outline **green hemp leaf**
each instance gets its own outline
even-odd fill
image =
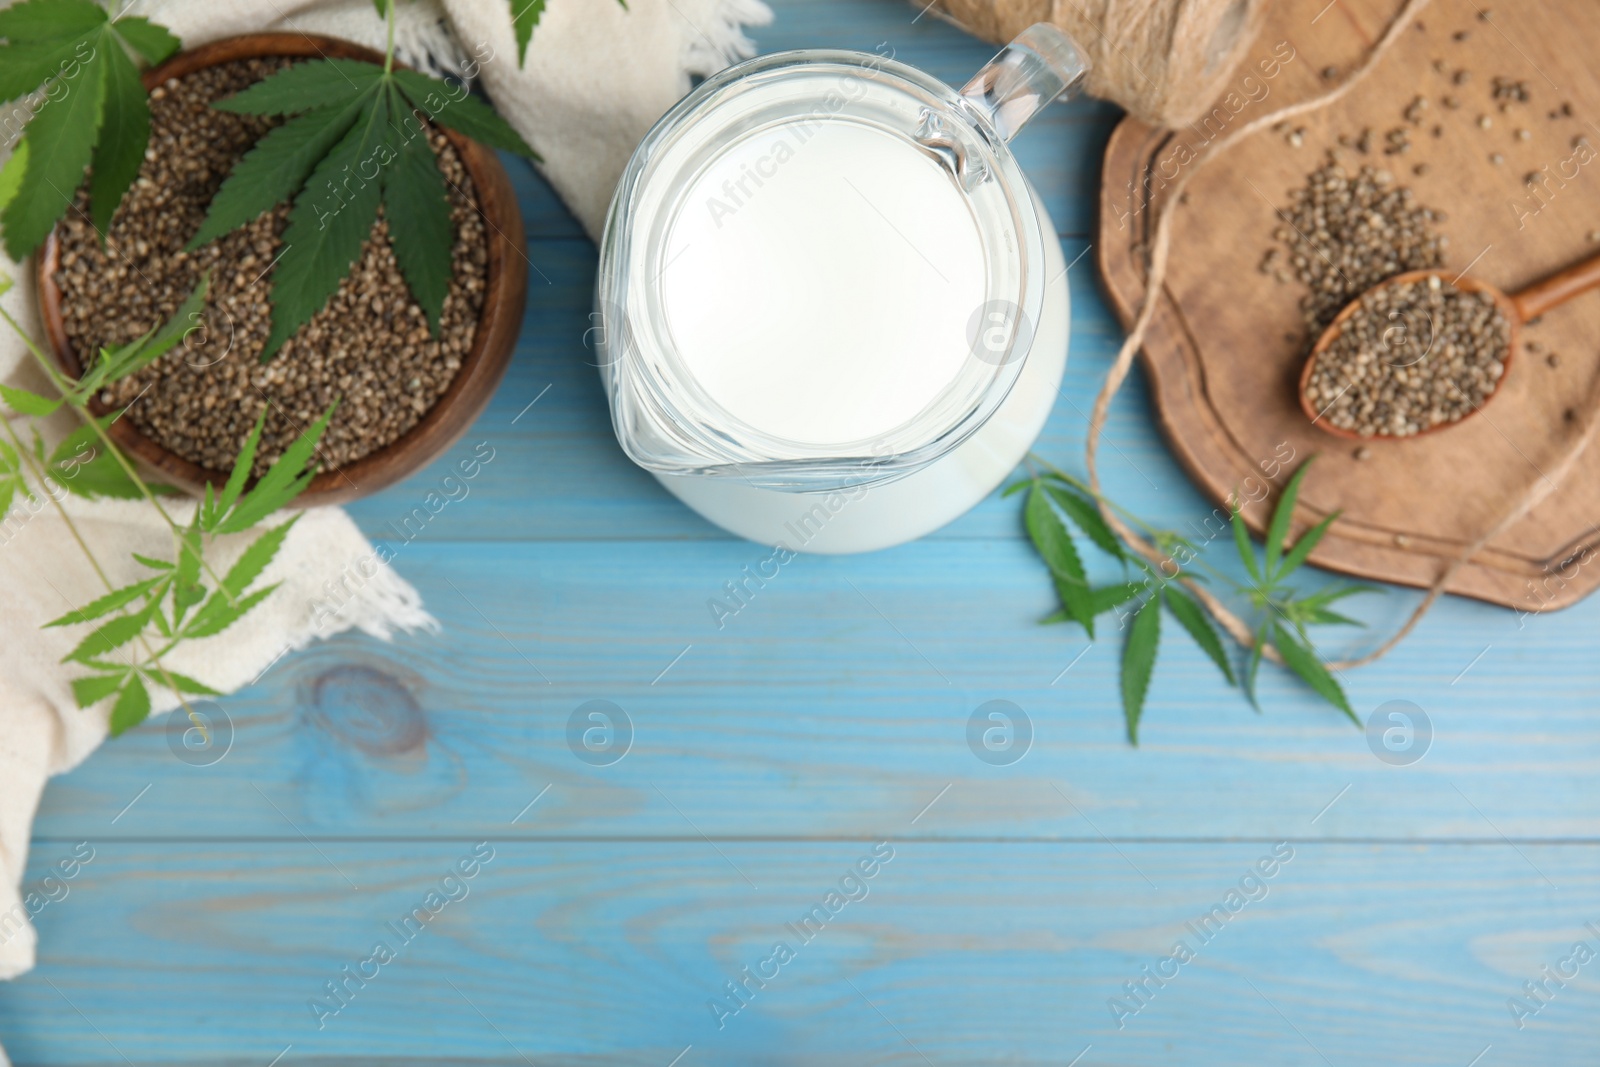
[[[1160,615],[1170,615],[1219,669],[1229,685],[1241,685],[1252,706],[1256,705],[1255,684],[1264,650],[1273,647],[1284,664],[1317,694],[1352,719],[1357,719],[1340,682],[1318,656],[1306,628],[1310,625],[1362,625],[1329,607],[1346,596],[1378,591],[1374,586],[1334,584],[1305,596],[1283,582],[1305,562],[1339,514],[1326,515],[1291,544],[1289,537],[1300,489],[1312,461],[1298,467],[1282,492],[1269,523],[1265,549],[1259,558],[1235,502],[1230,511],[1233,539],[1249,580],[1242,583],[1214,570],[1211,576],[1227,580],[1258,617],[1239,672],[1204,600],[1183,584],[1204,582],[1208,577],[1189,568],[1205,565],[1195,544],[1173,531],[1157,529],[1110,503],[1088,484],[1044,463],[1040,472],[1007,488],[1005,495],[1027,491],[1023,522],[1033,545],[1048,568],[1061,605],[1044,623],[1077,623],[1094,640],[1096,617],[1115,610],[1125,631],[1120,679],[1121,698],[1128,740],[1136,745],[1161,641]],[[1124,569],[1123,581],[1094,585],[1074,538],[1074,529]],[[1160,567],[1130,549],[1100,509],[1103,505],[1123,523],[1138,527],[1168,558]]]
[[[69,209],[90,165],[91,219],[103,239],[121,199],[137,176],[151,135],[148,102],[132,55],[157,65],[178,50],[181,42],[163,27],[142,18],[126,16],[113,20],[101,6],[88,0],[26,0],[0,11],[0,104],[20,99],[37,108],[0,180],[0,219],[6,253],[15,261],[34,253]]]
[[[535,28],[541,20],[547,5],[547,0],[510,0],[512,23],[518,50],[518,59],[519,67],[525,65],[527,51]],[[625,10],[629,9],[626,0],[618,0],[619,5]],[[375,0],[381,7],[388,0]]]
[[[265,409],[257,419],[220,494],[209,486],[188,523],[180,526],[155,496],[168,488],[147,483],[107,432],[121,412],[94,417],[88,407],[96,391],[148,365],[181,341],[199,315],[208,285],[204,280],[167,323],[125,347],[103,351],[77,382],[65,376],[2,306],[0,317],[21,339],[60,396],[54,399],[15,387],[0,387],[0,402],[18,416],[49,414],[65,404],[85,421],[50,452],[36,429],[29,448],[12,418],[0,418],[0,517],[17,497],[47,496],[107,589],[103,594],[45,624],[49,627],[82,626],[89,628],[63,660],[89,672],[71,681],[75,699],[83,709],[110,699],[109,726],[115,736],[143,722],[152,708],[151,686],[173,692],[202,733],[206,731],[186,697],[217,695],[216,689],[169,668],[163,660],[184,642],[223,633],[271,595],[277,585],[259,583],[299,516],[255,533],[220,575],[209,560],[217,539],[243,534],[293,502],[316,476],[315,449],[334,412],[332,404],[317,422],[305,429],[253,485],[249,484],[265,423]],[[145,499],[174,535],[171,558],[130,553],[148,576],[114,588],[64,502],[71,496]],[[0,294],[10,282],[0,274]]]
[[[261,360],[267,360],[329,301],[358,258],[381,208],[392,221],[388,234],[404,279],[437,334],[452,271],[453,226],[445,179],[428,139],[429,122],[451,128],[486,145],[530,157],[536,154],[498,114],[463,88],[411,71],[343,58],[302,61],[212,106],[237,114],[292,117],[268,133],[241,159],[214,198],[202,227],[188,244],[191,250],[226,234],[286,201],[292,203],[282,256],[273,270],[272,328]],[[380,5],[393,19],[392,3]]]

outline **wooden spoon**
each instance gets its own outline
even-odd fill
[[[1381,289],[1398,284],[1424,281],[1433,276],[1463,292],[1488,293],[1509,324],[1507,352],[1502,359],[1504,371],[1493,393],[1484,402],[1484,406],[1502,392],[1517,348],[1520,327],[1578,295],[1600,285],[1600,254],[1577,263],[1511,296],[1483,280],[1462,276],[1448,282],[1441,270],[1427,269],[1403,273],[1381,282],[1344,307],[1321,335],[1306,362],[1300,377],[1298,393],[1302,410],[1315,426],[1332,435],[1357,440],[1397,437],[1392,434],[1363,435],[1331,424],[1321,417],[1327,412],[1314,410],[1306,393],[1315,365],[1335,339],[1339,337],[1347,320],[1354,315],[1365,298]],[[1407,437],[1416,437],[1458,425],[1483,409],[1481,404],[1460,419],[1431,426]]]

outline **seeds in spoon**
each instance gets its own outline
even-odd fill
[[[1365,294],[1338,334],[1317,357],[1303,390],[1309,407],[1336,428],[1366,436],[1410,436],[1460,419],[1485,403],[1500,384],[1509,352],[1510,323],[1487,294],[1463,291],[1433,275],[1424,280],[1394,283]]]

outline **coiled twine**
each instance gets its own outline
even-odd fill
[[[1047,20],[1071,35],[1093,62],[1086,87],[1090,94],[1117,103],[1135,117],[1155,126],[1179,127],[1198,119],[1224,90],[1228,77],[1256,36],[1267,0],[935,0],[933,11],[994,44],[1005,44],[1031,24]]]

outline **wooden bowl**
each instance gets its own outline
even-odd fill
[[[474,342],[447,390],[408,432],[384,447],[338,469],[320,472],[296,503],[302,506],[335,503],[362,497],[398,482],[436,459],[458,439],[484,409],[508,366],[523,317],[528,269],[522,218],[510,180],[493,150],[441,126],[473,179],[478,206],[489,228],[486,292]],[[147,91],[172,78],[235,60],[270,56],[344,58],[383,63],[383,55],[344,40],[297,33],[260,33],[221,40],[178,55],[142,76]],[[120,446],[165,481],[198,494],[207,482],[222,486],[229,472],[207,469],[176,454],[141,433],[129,419],[117,419],[109,432]],[[60,256],[59,227],[49,238],[37,262],[38,292],[44,328],[59,367],[74,378],[82,372],[82,362],[67,339],[62,312],[63,295],[54,279]],[[96,400],[92,407],[97,415],[110,410]]]
[[[1522,317],[1513,299],[1494,286],[1469,276],[1460,276],[1448,283],[1441,268],[1428,268],[1398,274],[1378,283],[1347,304],[1323,331],[1305,362],[1297,386],[1297,396],[1302,411],[1316,428],[1333,436],[1363,442],[1412,440],[1459,426],[1481,411],[1503,391],[1517,347]],[[1322,414],[1315,411],[1306,395],[1306,389],[1318,361],[1368,294],[1396,284],[1420,282],[1433,276],[1463,292],[1481,292],[1489,294],[1508,323],[1508,349],[1502,361],[1503,371],[1494,391],[1479,405],[1459,419],[1428,427],[1410,435],[1377,434],[1363,435],[1322,420]]]

